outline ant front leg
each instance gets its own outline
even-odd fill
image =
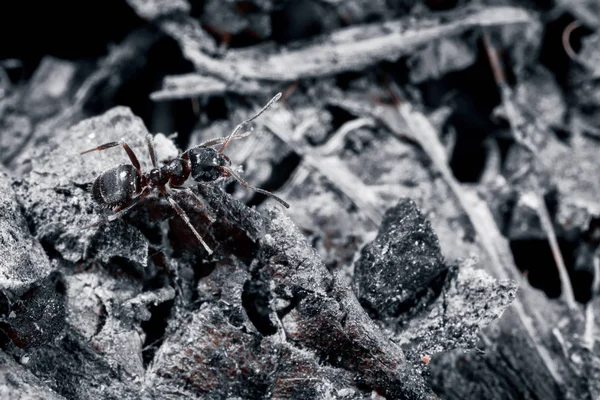
[[[216,218],[211,214],[200,197],[194,193],[192,189],[188,187],[172,187],[171,189],[184,192],[188,194],[193,198],[195,202],[202,210],[204,214],[210,222],[211,223],[212,223],[216,222]]]
[[[161,191],[162,195],[167,199],[170,204],[175,210],[194,234],[198,240],[210,256],[213,252],[200,235],[192,224],[189,218],[185,212],[177,203],[168,193],[164,188]]]
[[[81,155],[95,151],[100,151],[108,149],[114,147],[118,146],[122,146],[126,152],[133,166],[137,169],[138,173],[142,176],[141,166],[137,157],[134,152],[129,146],[128,144],[122,141],[112,142],[106,143],[95,148],[90,149],[80,153]]]

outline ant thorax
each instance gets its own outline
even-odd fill
[[[169,178],[168,174],[164,174],[161,168],[152,168],[147,175],[147,183],[149,187],[157,187],[164,186],[168,182]]]

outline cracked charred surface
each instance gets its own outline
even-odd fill
[[[424,370],[418,358],[420,352],[434,353],[453,346],[434,347],[438,339],[445,343],[444,330],[455,325],[439,309],[445,299],[455,295],[452,284],[456,283],[456,298],[473,294],[464,288],[474,282],[469,278],[448,281],[447,298],[435,297],[440,289],[402,315],[402,324],[390,325],[370,319],[341,274],[331,274],[319,254],[290,219],[278,207],[261,213],[228,195],[220,185],[198,185],[195,190],[216,220],[211,223],[196,204],[184,204],[193,223],[216,251],[208,261],[183,222],[160,201],[150,201],[125,220],[116,221],[83,235],[73,227],[87,225],[106,213],[93,203],[86,187],[104,169],[129,160],[118,148],[83,159],[76,154],[101,140],[127,140],[146,168],[148,161],[142,139],[148,130],[128,109],[120,107],[76,125],[33,153],[26,176],[13,184],[22,203],[24,213],[37,237],[41,239],[54,268],[65,274],[65,312],[46,315],[54,321],[67,321],[61,334],[48,330],[49,336],[29,349],[10,349],[12,356],[28,355],[27,368],[66,398],[99,397],[128,399],[141,398],[297,398],[367,399],[376,394],[391,399],[423,399],[436,398],[423,377]],[[435,234],[412,202],[405,201],[387,213],[380,231],[388,240],[401,242],[392,252],[374,244],[366,251],[379,261],[394,256],[376,267],[391,275],[403,250],[413,255],[416,263],[401,297],[403,304],[433,285],[446,270]],[[466,300],[461,318],[473,317],[471,340],[487,314]],[[158,316],[151,306],[171,302]],[[151,262],[147,260],[149,241],[154,249]],[[413,247],[415,238],[421,238],[422,246]],[[368,272],[360,279],[367,282]],[[423,334],[431,326],[429,337]]]
[[[198,282],[198,300],[203,303],[198,310],[191,313],[183,313],[171,321],[167,340],[157,353],[155,360],[147,371],[145,384],[149,396],[164,398],[224,398],[228,396],[238,396],[244,398],[283,398],[306,399],[324,398],[355,399],[369,398],[369,393],[356,387],[353,374],[345,370],[321,364],[318,357],[314,352],[302,349],[287,341],[282,331],[269,336],[262,335],[255,323],[250,320],[251,311],[242,303],[246,284],[252,277],[244,266],[233,257],[217,263],[209,275]]]

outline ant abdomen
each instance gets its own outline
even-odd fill
[[[141,186],[141,178],[136,168],[130,164],[122,164],[109,169],[96,178],[92,187],[92,195],[95,201],[106,206],[113,207],[128,203],[135,195],[139,193]]]

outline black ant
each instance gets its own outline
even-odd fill
[[[196,201],[202,205],[201,201],[191,189],[183,186],[190,177],[198,183],[204,183],[213,182],[221,178],[233,177],[244,187],[273,198],[289,209],[289,204],[268,191],[250,186],[232,167],[231,160],[223,152],[232,140],[244,138],[251,133],[252,129],[246,132],[238,133],[241,128],[258,117],[282,96],[279,92],[263,108],[250,118],[237,125],[235,129],[227,136],[208,140],[186,151],[177,158],[173,159],[158,167],[152,134],[146,135],[146,141],[153,168],[149,172],[143,173],[139,161],[132,149],[123,141],[107,143],[81,153],[85,154],[94,151],[99,151],[122,145],[132,164],[122,164],[107,170],[97,177],[92,185],[92,195],[95,201],[105,206],[112,207],[115,213],[106,219],[89,226],[95,226],[121,218],[155,189],[165,198],[189,227],[208,253],[213,254],[211,250],[191,223],[185,212],[171,196],[171,190],[182,190],[193,196]],[[218,151],[211,147],[222,144]]]

